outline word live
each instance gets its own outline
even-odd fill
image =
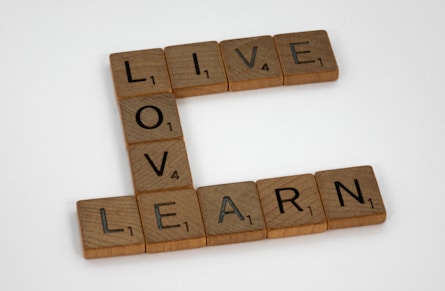
[[[127,146],[134,187],[136,195],[83,200],[76,202],[85,258],[90,258],[170,251],[258,240],[266,238],[276,238],[323,232],[329,229],[350,227],[382,223],[386,218],[386,212],[373,169],[367,166],[322,171],[315,173],[258,180],[254,182],[240,182],[194,188],[176,102],[176,98],[221,92],[337,80],[338,68],[326,31],[303,32],[229,40],[218,43],[214,41],[173,46],[162,49],[153,49],[110,54],[110,63]]]

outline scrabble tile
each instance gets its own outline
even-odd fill
[[[322,232],[327,230],[327,224],[326,219],[315,179],[312,174],[301,175],[284,177],[267,179],[256,181],[267,228],[267,238],[275,238],[299,235]]]
[[[342,228],[383,223],[386,218],[386,212],[374,172],[371,166],[357,167],[324,171],[318,172],[315,175],[328,223],[328,229]]]
[[[303,32],[275,35],[274,39],[281,64],[284,77],[284,85],[288,85],[337,80],[339,72],[333,51],[326,31],[311,31],[309,32]]]
[[[146,243],[146,252],[151,253],[178,250],[202,247],[206,245],[206,238],[197,196],[195,190],[191,189],[168,191],[163,192],[137,195],[137,197]]]
[[[255,37],[222,41],[220,46],[229,85],[229,91],[233,91],[262,88],[283,85],[283,75],[273,39],[270,35]]]
[[[83,200],[77,202],[77,208],[84,253],[85,258],[95,258],[143,253],[145,252],[145,242],[136,201],[134,196],[117,197]]]
[[[197,191],[206,232],[207,236],[207,245],[217,245],[234,243],[264,239],[266,234],[264,219],[255,183],[250,182],[237,183],[209,186],[198,188]]]
[[[227,80],[218,43],[214,41],[197,43],[165,47],[165,53],[173,90],[176,97],[184,97],[223,92],[227,91]]]
[[[168,71],[163,50],[161,49],[150,49],[110,54],[110,59],[111,67],[116,93],[117,97],[128,97],[148,95],[172,92]]]
[[[182,130],[175,97],[170,93],[165,93],[167,94],[127,98],[123,98],[119,100],[121,115],[127,143],[129,144],[133,143],[182,138]]]
[[[137,144],[133,144],[128,147],[129,156],[133,179],[136,194],[144,192],[154,192],[162,190],[171,190],[185,188],[192,188],[192,179],[187,155],[185,145],[183,140],[174,140]]]

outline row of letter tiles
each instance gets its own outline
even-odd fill
[[[243,182],[201,187],[196,190],[186,189],[141,194],[137,196],[130,196],[77,201],[77,206],[85,258],[91,258],[133,254],[146,252],[152,253],[251,241],[267,238],[277,238],[323,232],[329,229],[343,228],[383,223],[386,218],[386,212],[373,169],[369,165],[350,168],[322,171],[316,173],[260,180],[256,182]]]
[[[110,61],[116,94],[120,98],[159,94],[164,93],[174,93],[176,97],[184,97],[231,91],[235,91],[285,85],[292,85],[337,80],[339,72],[327,32],[323,30],[283,34],[273,36],[263,36],[226,40],[219,43],[215,41],[169,46],[164,49],[159,48],[110,54]]]

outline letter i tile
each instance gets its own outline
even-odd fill
[[[371,166],[363,166],[359,167],[322,171],[315,173],[315,177],[318,185],[320,194],[324,207],[328,223],[328,229],[342,228],[383,223],[386,218],[386,212],[374,172]]]
[[[134,196],[117,197],[83,200],[77,202],[77,209],[85,258],[95,258],[124,255],[137,254],[145,252],[145,243],[137,204]]]
[[[255,183],[251,182],[236,183],[202,187],[197,189],[198,196],[200,204],[207,237],[207,245],[215,245],[235,243],[264,239],[266,236],[266,230],[262,211]]]
[[[173,91],[176,97],[184,97],[223,92],[227,91],[227,79],[218,43],[214,40],[209,42],[197,43],[165,47],[165,53]]]
[[[267,179],[257,181],[257,185],[267,228],[267,238],[275,238],[299,235],[322,232],[327,230],[327,224],[323,206],[321,202],[315,178],[312,174],[301,175]]]
[[[182,189],[184,190],[166,191],[158,193],[142,194],[137,196],[138,203],[146,242],[146,252],[151,253],[202,247],[206,245],[206,238],[200,209],[196,192],[192,189]]]

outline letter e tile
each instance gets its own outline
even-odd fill
[[[218,43],[214,41],[207,42],[188,44],[166,47],[165,52],[168,67],[170,75],[173,92],[176,97],[184,97],[223,92],[227,91],[227,80]]]
[[[192,189],[186,189],[182,190],[168,191],[155,193],[143,194],[138,195],[137,197],[146,243],[146,252],[151,253],[202,247],[206,245],[206,237],[200,209],[196,192]]]
[[[207,245],[217,245],[234,243],[264,239],[266,236],[266,230],[262,211],[255,183],[251,182],[236,183],[202,187],[197,189],[198,196],[200,204],[207,236]]]
[[[110,55],[110,61],[116,94],[119,98],[126,97],[130,97],[148,95],[173,92],[172,91],[163,49],[154,49],[116,53]]]
[[[137,254],[145,252],[145,243],[135,196],[123,196],[118,197],[83,200],[77,202],[77,209],[85,258],[95,258],[124,255]]]
[[[302,175],[267,179],[257,181],[258,190],[265,218],[267,229],[267,238],[275,238],[299,235],[322,232],[327,230],[327,224],[323,206],[321,202],[315,178],[312,174],[306,174]]]
[[[221,50],[229,84],[229,91],[233,91],[262,88],[283,85],[283,75],[273,39],[271,36],[255,37],[222,41],[220,45]]]
[[[274,39],[283,71],[284,79],[284,85],[290,85],[319,82],[328,81],[333,81],[338,79],[339,72],[333,51],[326,31],[322,30],[318,31],[313,31],[275,35]]]
[[[328,223],[328,229],[342,228],[383,223],[386,218],[386,212],[374,172],[371,166],[357,167],[324,171],[318,172],[315,175]]]
[[[173,94],[167,94],[127,98],[123,98],[119,100],[122,120],[127,143],[129,144],[141,142],[146,142],[179,138],[183,136],[177,107],[176,100]]]
[[[162,141],[129,145],[128,150],[134,185],[136,195],[145,192],[158,192],[162,190],[173,190],[185,188],[192,188],[192,178],[184,141],[182,140],[173,140],[171,141]]]

